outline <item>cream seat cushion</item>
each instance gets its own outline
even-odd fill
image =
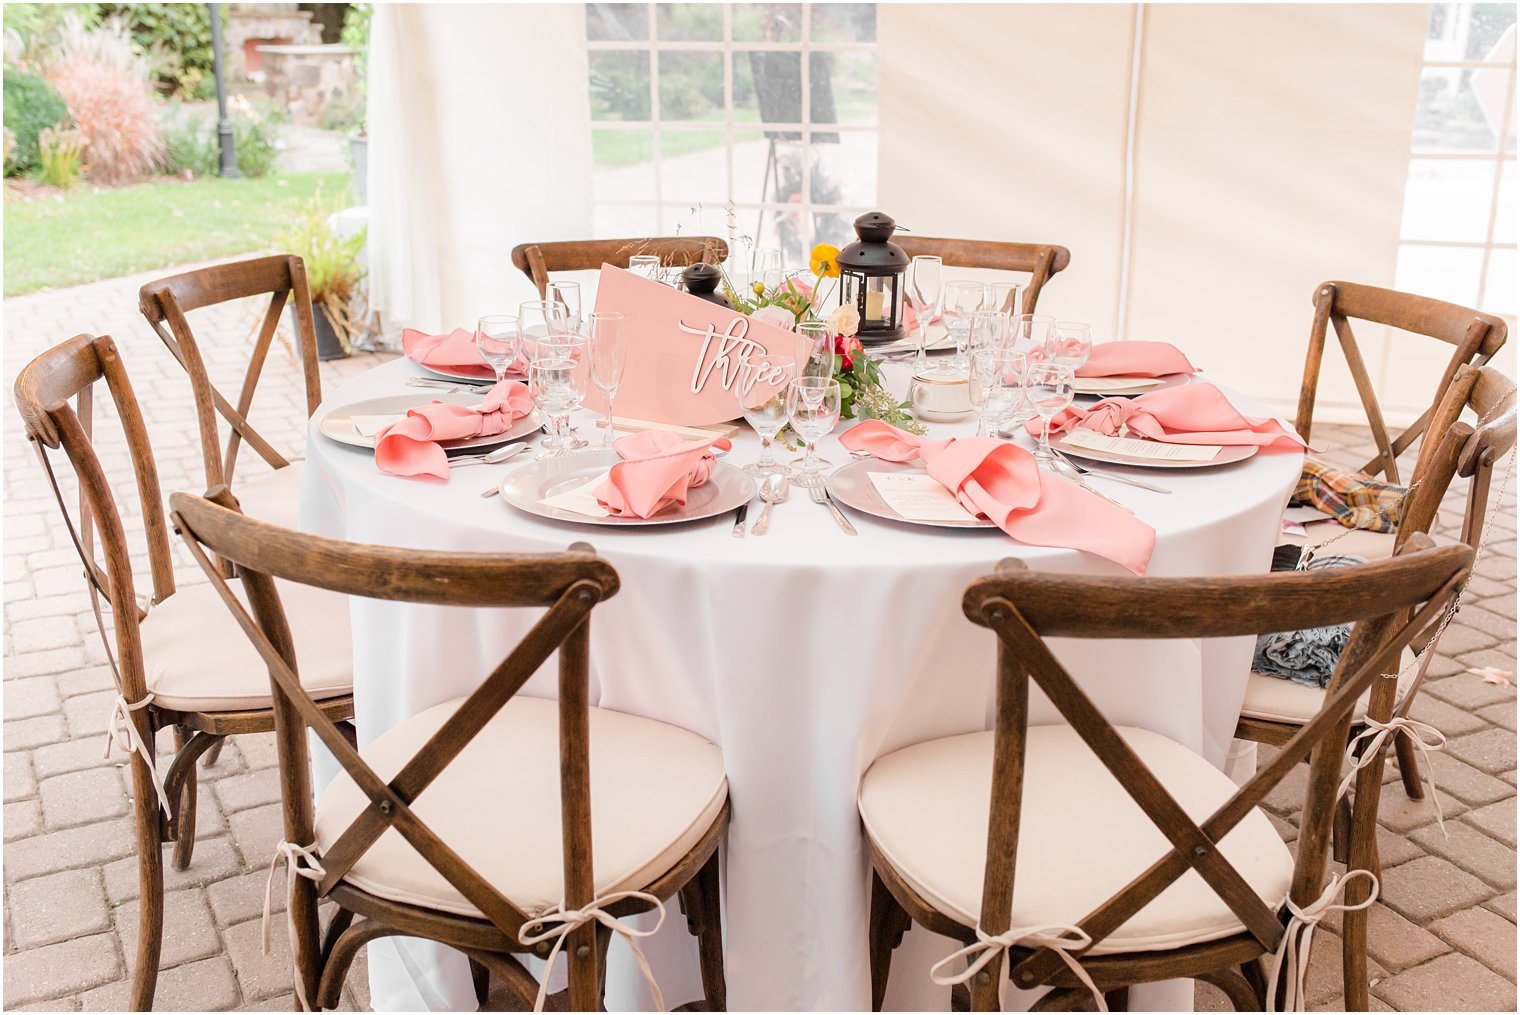
[[[284,467],[271,472],[244,478],[240,468],[234,478],[233,491],[244,514],[261,521],[293,529],[298,527],[298,509],[305,464],[305,460],[296,460]]]
[[[1358,556],[1370,561],[1386,559],[1392,556],[1396,533],[1383,533],[1345,527],[1332,518],[1306,523],[1304,536],[1283,533],[1282,540],[1285,544],[1304,546],[1315,546],[1332,539],[1336,540],[1318,552],[1322,555],[1329,554]]]
[[[271,707],[272,699],[267,665],[209,583],[184,587],[151,609],[141,626],[147,685],[157,706],[181,711],[231,711]],[[276,585],[292,633],[302,684],[317,700],[349,693],[352,687],[352,653],[348,599],[343,595],[277,580]],[[239,579],[228,582],[246,608],[247,600]]]
[[[1106,901],[1168,851],[1169,843],[1069,726],[1042,726],[1029,729],[1011,926],[1070,926]],[[940,912],[967,926],[977,926],[981,907],[994,734],[985,731],[918,744],[878,759],[863,778],[858,804],[869,838],[903,879]],[[1189,871],[1091,950],[1093,954],[1165,950],[1227,937],[1245,928],[1196,871]],[[1157,733],[1120,726],[1119,733],[1193,819],[1204,820],[1238,788],[1206,760]],[[1264,814],[1255,808],[1221,843],[1222,852],[1270,908],[1286,899],[1292,873],[1292,855]]]
[[[518,696],[509,701],[412,805],[419,817],[489,883],[532,917],[560,905],[563,898],[557,702]],[[711,829],[728,796],[722,754],[716,746],[689,731],[656,721],[604,709],[590,710],[590,774],[595,891],[598,896],[624,889],[642,889],[672,868]],[[367,892],[387,899],[471,917],[483,915],[393,829],[386,830],[343,879]],[[454,699],[420,713],[363,748],[363,757],[381,777],[390,780],[465,699]],[[315,835],[320,852],[328,851],[369,801],[346,773],[340,773],[318,802]]]
[[[1325,700],[1326,690],[1312,687],[1284,678],[1254,671],[1249,676],[1242,712],[1244,716],[1265,720],[1294,723],[1305,723],[1318,714]],[[1406,647],[1400,658],[1397,699],[1402,700],[1414,678],[1416,672],[1411,665],[1416,657],[1412,650]],[[1371,688],[1358,698],[1353,710],[1353,720],[1358,720],[1365,716],[1370,700]]]

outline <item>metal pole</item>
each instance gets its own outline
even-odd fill
[[[226,88],[219,3],[210,3],[209,7],[211,23],[215,86],[218,116],[217,128],[220,156],[220,176],[231,179],[242,177],[237,164],[232,126],[227,113]]]

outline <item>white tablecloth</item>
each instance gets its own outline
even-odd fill
[[[959,604],[964,587],[1007,555],[1049,572],[1121,575],[1118,565],[1078,551],[1023,546],[997,531],[932,530],[854,515],[858,538],[843,535],[825,510],[798,491],[775,511],[769,536],[733,539],[731,517],[672,528],[622,531],[541,520],[479,494],[517,464],[457,469],[448,484],[383,475],[368,452],[324,440],[312,425],[300,523],[309,532],[391,546],[478,551],[551,551],[585,539],[619,570],[623,590],[593,613],[591,665],[599,705],[688,727],[723,747],[734,809],[724,865],[729,1006],[736,1010],[868,1009],[868,870],[855,803],[859,777],[877,756],[926,739],[986,728],[993,672],[994,636],[964,619]],[[469,693],[507,652],[533,620],[526,612],[438,608],[355,599],[353,603],[356,712],[361,744],[437,702]],[[1244,692],[1250,639],[1209,642],[1064,642],[1057,653],[1112,721],[1160,731],[1223,765]],[[1295,453],[1270,452],[1218,469],[1151,473],[1172,495],[1093,480],[1158,530],[1150,576],[1264,573],[1302,459]],[[475,1007],[462,957],[420,943],[398,948],[384,939],[369,947],[376,1010]],[[954,948],[949,941],[916,930],[895,957],[889,1006],[947,1005],[943,991],[928,984],[926,965]],[[699,997],[694,943],[677,917],[650,948],[670,1004]],[[419,369],[402,359],[330,390],[323,409],[407,390],[403,381]],[[728,460],[753,461],[759,441],[746,429]],[[614,959],[608,1007],[635,1000],[616,988],[623,978]],[[549,669],[528,684],[527,694],[554,695]],[[1174,989],[1151,1003],[1191,1006],[1191,995]],[[933,426],[936,437],[970,432],[970,422]],[[1032,721],[1059,721],[1054,709],[1040,700]],[[821,450],[837,463],[847,458],[831,437]],[[600,436],[588,416],[578,425],[593,441]]]

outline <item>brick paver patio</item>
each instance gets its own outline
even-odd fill
[[[7,1009],[112,1010],[125,1006],[135,929],[137,884],[124,758],[101,758],[112,687],[76,559],[9,397],[14,376],[34,354],[77,333],[111,334],[120,345],[146,415],[165,491],[198,488],[201,473],[188,382],[136,311],[138,286],[165,271],[5,301],[4,518],[4,999]],[[1514,1010],[1516,1005],[1515,688],[1484,681],[1474,669],[1515,670],[1516,588],[1515,490],[1510,483],[1460,615],[1446,633],[1415,714],[1451,737],[1435,765],[1446,828],[1442,835],[1431,802],[1412,803],[1395,782],[1386,789],[1382,811],[1383,894],[1370,921],[1374,1006],[1394,1010]],[[156,1004],[164,1010],[291,1009],[290,975],[282,932],[268,958],[259,949],[264,872],[280,829],[273,745],[268,736],[236,738],[202,777],[199,842],[189,871],[167,870],[166,942]],[[305,436],[296,366],[276,350],[251,418],[278,448],[298,452]],[[200,311],[195,323],[219,382],[231,387],[241,373],[259,309],[249,306]],[[1331,926],[1316,938],[1310,1002],[1323,1010],[1339,1007],[1339,943]],[[1366,431],[1331,427],[1315,436],[1334,445],[1330,457],[1357,463],[1372,454]],[[1285,838],[1295,836],[1299,796],[1281,791],[1270,805]],[[374,366],[376,355],[323,365],[327,384]],[[345,991],[344,1008],[367,1007],[362,958]],[[1443,532],[1456,535],[1465,483],[1442,515]],[[134,496],[124,454],[113,462],[122,501]],[[1202,986],[1199,1008],[1224,1009],[1223,995]],[[188,558],[177,550],[182,581],[201,580]],[[259,464],[248,454],[240,470]]]

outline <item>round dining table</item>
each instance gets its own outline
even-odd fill
[[[920,741],[989,728],[995,637],[963,617],[960,598],[967,584],[1010,556],[1039,571],[1124,577],[1128,571],[1089,552],[1021,544],[999,530],[933,528],[850,512],[854,537],[800,489],[775,507],[768,535],[733,538],[733,513],[687,524],[641,527],[567,523],[530,515],[485,492],[526,461],[454,469],[447,483],[379,472],[370,451],[327,440],[318,427],[324,412],[362,400],[428,391],[406,384],[424,370],[402,358],[332,388],[310,424],[300,528],[321,535],[392,547],[480,552],[547,552],[586,540],[620,573],[621,591],[593,613],[590,659],[594,704],[688,728],[722,747],[733,810],[722,864],[728,1005],[735,1010],[869,1010],[867,931],[870,873],[856,800],[860,779],[875,758]],[[424,708],[470,693],[529,628],[533,611],[438,607],[356,598],[352,600],[355,719],[361,746]],[[1093,477],[1087,481],[1156,529],[1150,576],[1222,576],[1266,573],[1302,459],[1296,451],[1266,450],[1240,463],[1197,469],[1128,471],[1170,490],[1165,495]],[[1053,650],[1111,722],[1156,730],[1224,767],[1246,686],[1253,640],[1236,638],[1205,641],[1052,641]],[[375,1010],[473,1010],[476,1004],[466,959],[445,947],[413,940],[381,939],[368,945]],[[927,967],[959,946],[916,927],[894,955],[888,1008],[949,1010],[948,989],[931,984]],[[695,941],[676,913],[644,947],[671,1005],[701,997]],[[609,961],[608,1008],[630,1009],[649,1003],[619,940]],[[1135,1008],[1192,1008],[1190,980],[1132,990]],[[759,437],[742,427],[726,460],[742,466],[758,457]],[[553,660],[520,693],[554,697]],[[835,466],[850,459],[837,440],[844,422],[818,448]],[[1062,721],[1035,688],[1031,722]],[[975,423],[929,424],[933,437],[969,435]],[[574,417],[582,436],[600,442],[595,414]],[[907,368],[888,365],[888,386],[906,387]],[[1272,415],[1247,399],[1230,395],[1243,412]]]

